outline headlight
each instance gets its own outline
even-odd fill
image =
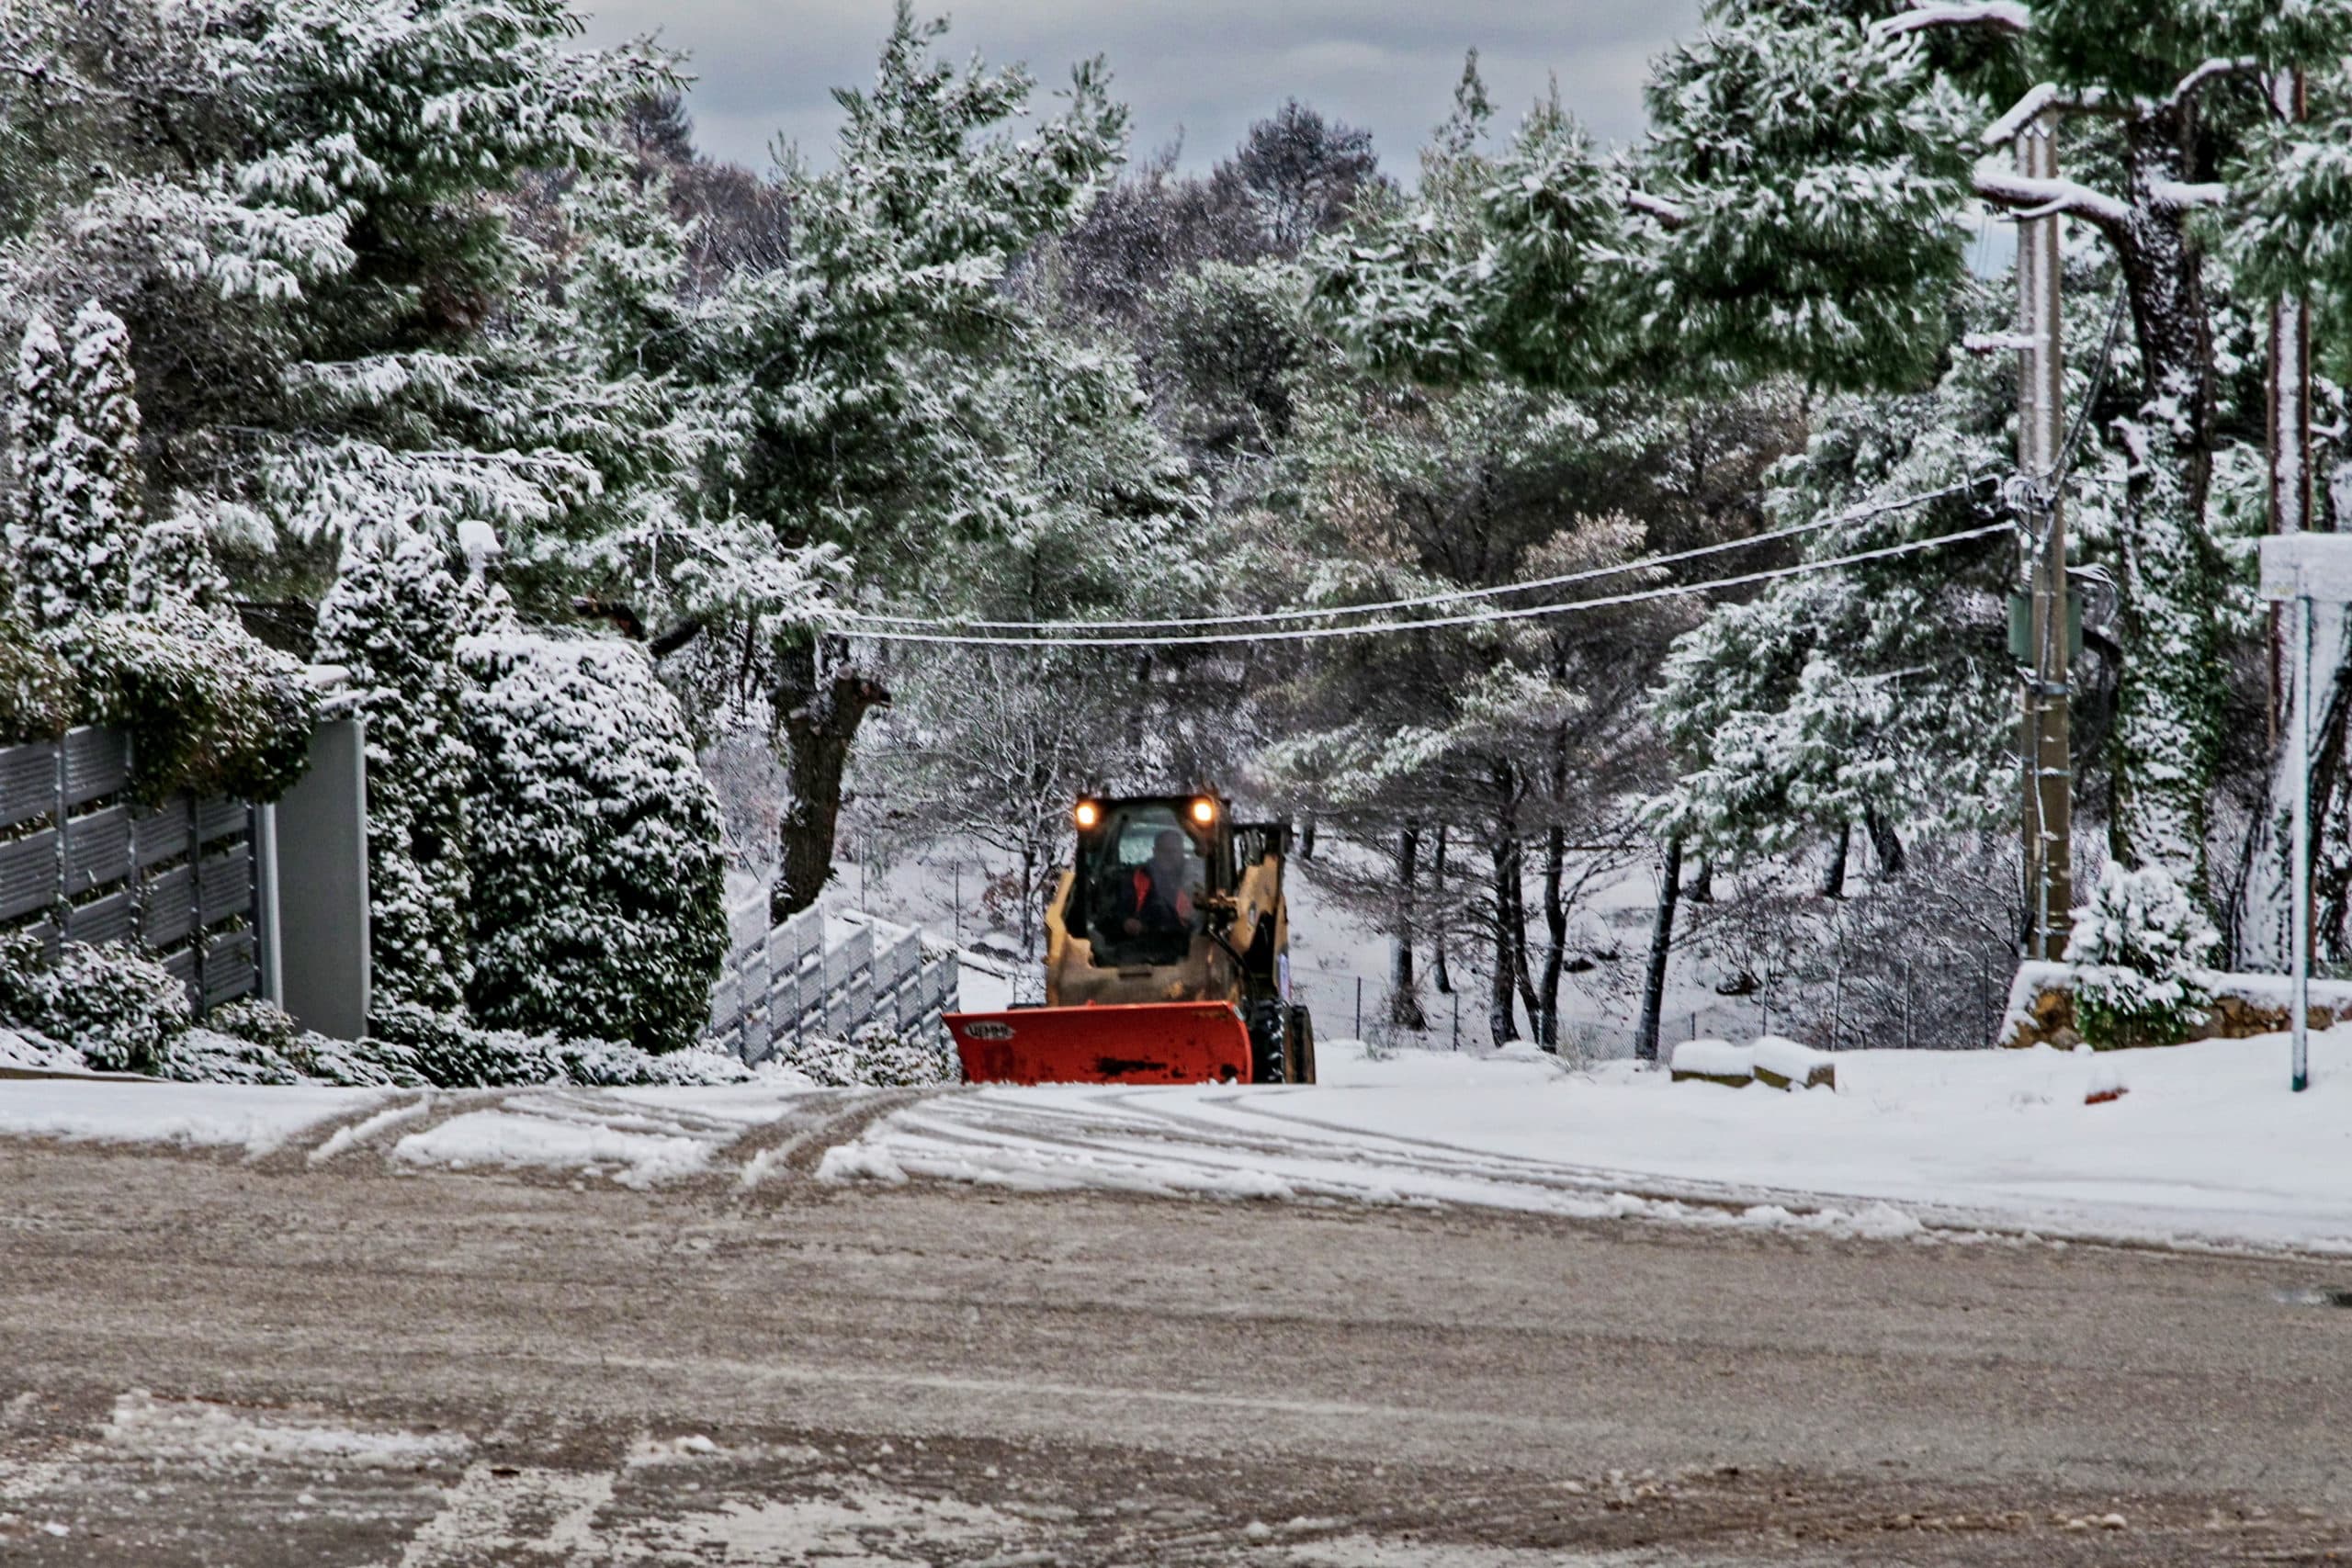
[[[1075,806],[1074,818],[1077,827],[1082,830],[1091,829],[1100,822],[1102,813],[1100,804],[1092,800],[1081,800]]]
[[[1216,801],[1207,797],[1199,797],[1191,802],[1191,816],[1193,822],[1203,827],[1207,827],[1215,821],[1217,809]]]

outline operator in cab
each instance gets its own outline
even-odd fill
[[[1189,936],[1195,928],[1195,895],[1200,886],[1198,868],[1184,833],[1169,828],[1157,834],[1150,860],[1135,868],[1121,897],[1117,928],[1129,937],[1155,934]]]

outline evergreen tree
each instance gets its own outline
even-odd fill
[[[125,607],[142,503],[139,457],[140,418],[125,328],[119,319],[92,300],[76,312],[62,344],[43,318],[32,317],[21,341],[11,423],[20,481],[8,521],[8,542],[20,607],[35,626],[55,626],[82,614],[102,614]]]
[[[381,528],[355,536],[346,549],[343,570],[320,606],[316,649],[321,660],[345,667],[362,699],[367,750],[370,931],[375,987],[385,999],[445,1010],[461,1004],[469,970],[470,919],[465,791],[472,761],[461,704],[462,680],[454,658],[466,601],[447,567],[446,547],[411,529]]]
[[[683,714],[641,649],[617,640],[560,639],[510,627],[460,639],[466,739],[473,756],[466,810],[472,885],[472,975],[466,992],[473,1015],[492,1025],[618,1039],[656,1053],[686,1048],[701,1037],[728,932],[718,806],[697,764]]]
[[[1014,259],[1076,222],[1122,152],[1125,111],[1108,101],[1099,62],[1077,68],[1063,112],[1013,137],[1004,128],[1026,108],[1034,83],[1024,71],[949,66],[933,54],[944,24],[922,28],[902,3],[871,90],[837,92],[845,118],[835,167],[822,175],[787,166],[793,227],[790,256],[778,269],[739,276],[699,325],[691,372],[723,414],[729,432],[691,502],[700,547],[662,566],[650,587],[701,626],[749,636],[789,784],[773,904],[779,917],[813,902],[829,875],[845,771],[860,725],[888,693],[876,670],[810,615],[812,590],[846,567],[865,596],[883,604],[917,583],[936,582],[943,547],[1016,532],[1035,502],[1018,434],[976,416],[1000,367],[1022,356],[1029,315],[1003,285]]]
[[[209,612],[223,610],[231,593],[229,581],[215,559],[201,519],[184,513],[144,525],[134,544],[128,573],[130,608],[145,613],[160,610],[168,603],[180,602]]]
[[[345,531],[390,522],[447,529],[465,517],[494,519],[529,558],[586,508],[626,486],[606,459],[634,446],[627,396],[583,397],[575,362],[516,326],[536,258],[508,217],[524,180],[614,165],[622,155],[609,134],[631,103],[676,82],[668,59],[640,45],[593,53],[571,47],[582,23],[564,0],[261,0],[226,7],[24,0],[11,14],[30,69],[0,71],[0,178],[11,236],[0,285],[33,298],[96,298],[127,319],[142,365],[152,479],[220,536],[259,531],[258,546],[236,563],[264,593],[313,595],[331,573]]]

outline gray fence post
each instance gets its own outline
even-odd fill
[[[356,1039],[365,1033],[371,1004],[364,729],[354,717],[322,725],[311,741],[310,769],[277,805],[277,901],[280,921],[283,1006],[304,1026],[333,1038]]]

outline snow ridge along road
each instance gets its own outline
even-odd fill
[[[1372,1056],[1352,1042],[1326,1045],[1324,1083],[1305,1089],[1053,1087],[922,1090],[822,1089],[780,1082],[713,1089],[589,1089],[556,1087],[458,1093],[47,1081],[0,1086],[0,1134],[104,1142],[154,1142],[325,1165],[375,1159],[401,1170],[493,1171],[636,1187],[704,1181],[749,1188],[815,1175],[827,1182],[946,1180],[1018,1190],[1434,1206],[1887,1239],[2015,1235],[2352,1256],[2352,1028],[2316,1037],[2317,1088],[2291,1098],[2282,1089],[2283,1036],[2103,1056],[2048,1051],[1841,1053],[1837,1092],[1668,1082],[1621,1062],[1574,1070],[1535,1051]]]

